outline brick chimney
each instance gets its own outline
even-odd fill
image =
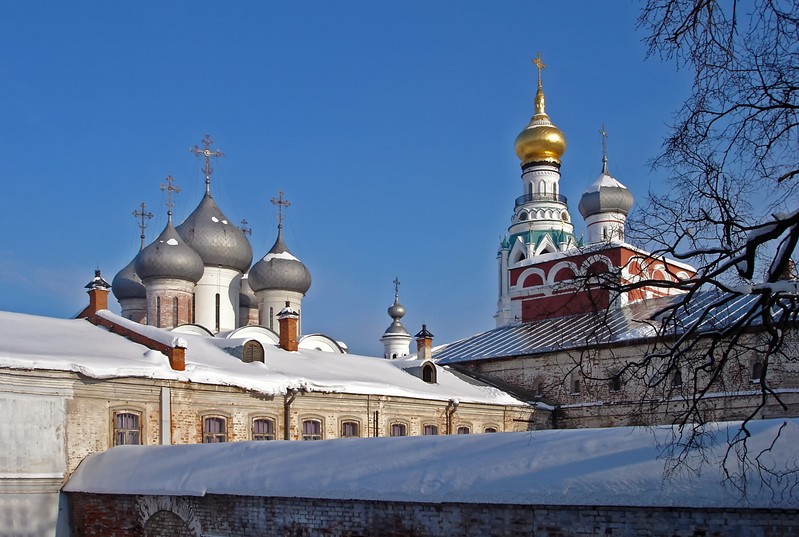
[[[428,331],[425,324],[422,325],[422,330],[418,332],[415,336],[417,344],[417,358],[422,359],[432,359],[432,346],[433,334]]]
[[[100,310],[108,309],[108,295],[111,285],[102,278],[100,269],[95,269],[95,278],[84,287],[88,289],[89,299],[89,305],[76,317],[83,318],[93,316]]]
[[[280,330],[279,339],[279,347],[288,351],[298,351],[298,338],[297,329],[299,317],[299,312],[291,308],[289,301],[285,301],[285,306],[277,315]]]

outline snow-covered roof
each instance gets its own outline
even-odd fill
[[[664,476],[668,461],[661,458],[674,430],[670,427],[555,430],[513,433],[387,438],[340,439],[311,442],[248,442],[171,446],[121,446],[85,458],[63,490],[68,491],[106,494],[181,495],[230,494],[234,495],[399,501],[493,503],[540,505],[609,505],[688,507],[796,507],[797,496],[780,497],[795,483],[795,478],[763,483],[770,475],[750,475],[745,502],[734,488],[724,485],[720,464],[728,448],[727,439],[735,435],[740,423],[706,425],[703,450],[694,452],[688,463],[697,464],[706,456],[703,467]],[[761,464],[777,473],[795,462],[795,446],[799,440],[799,421],[790,419],[779,433],[783,420],[765,420],[750,423],[749,454],[757,455],[779,436],[772,450],[761,454]],[[728,465],[735,472],[737,465],[734,451]]]
[[[81,319],[61,319],[0,311],[0,367],[29,370],[34,369],[72,371],[94,378],[139,377],[181,380],[202,383],[232,386],[272,395],[283,394],[289,388],[304,388],[310,391],[415,397],[445,401],[454,398],[468,402],[500,404],[522,404],[519,400],[498,389],[471,380],[467,382],[446,368],[440,368],[436,384],[429,384],[402,369],[403,361],[301,349],[296,352],[288,352],[276,346],[265,345],[265,362],[244,363],[234,354],[247,340],[209,337],[185,333],[178,334],[151,326],[145,326],[123,318],[104,309],[98,315],[116,324],[169,346],[180,345],[186,347],[186,371],[172,371],[165,355]]]

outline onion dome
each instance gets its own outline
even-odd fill
[[[396,290],[394,303],[387,310],[388,315],[394,320],[386,330],[384,335],[401,335],[410,337],[408,332],[402,324],[400,320],[406,313],[406,309],[398,302],[398,290]]]
[[[210,194],[206,193],[198,206],[176,229],[185,242],[199,255],[205,265],[231,268],[240,272],[245,272],[249,267],[252,261],[252,249],[249,242],[242,231],[236,226],[231,223],[218,207]]]
[[[523,165],[532,162],[545,162],[560,163],[560,159],[566,149],[566,141],[564,133],[554,125],[545,111],[545,98],[540,80],[535,99],[535,113],[529,123],[517,137],[515,143],[515,152]]]
[[[136,257],[129,264],[117,273],[112,282],[112,291],[117,300],[130,299],[146,299],[146,290],[135,270]]]
[[[305,265],[292,255],[284,243],[282,237],[282,226],[278,225],[278,238],[266,256],[253,265],[248,274],[249,286],[256,292],[264,290],[277,290],[298,292],[304,295],[311,286],[311,276]]]
[[[607,158],[603,158],[603,168],[598,178],[586,189],[579,202],[578,209],[584,218],[601,213],[620,213],[626,216],[633,204],[634,198],[628,189],[621,183],[609,174],[607,167]]]
[[[104,289],[106,290],[112,286],[106,281],[102,278],[100,269],[95,269],[95,275],[93,279],[83,287],[90,290],[99,289]]]
[[[135,259],[135,271],[143,281],[153,278],[172,278],[189,281],[196,283],[202,276],[204,272],[203,260],[191,247],[186,244],[172,224],[170,219],[165,229],[155,241],[141,250]]]

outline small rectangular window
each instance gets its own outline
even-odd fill
[[[275,423],[274,419],[264,418],[253,419],[252,439],[256,441],[271,440],[275,440]]]
[[[226,424],[226,419],[222,417],[206,417],[203,421],[203,443],[221,443],[227,441]]]
[[[405,424],[401,423],[393,423],[390,427],[390,436],[393,436],[397,437],[402,436],[407,436],[407,428]]]
[[[360,437],[359,427],[359,423],[354,421],[346,421],[342,422],[341,429],[341,437],[343,438]]]
[[[438,426],[434,425],[425,425],[423,429],[423,435],[437,435],[439,434],[438,430]]]
[[[318,420],[306,420],[302,422],[302,428],[303,432],[302,436],[302,440],[306,440],[310,441],[315,440],[322,440],[321,429],[321,422]]]
[[[138,413],[128,412],[118,412],[114,414],[114,445],[141,445],[140,415]]]

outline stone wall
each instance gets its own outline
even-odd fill
[[[717,537],[731,535],[742,537],[786,537],[796,535],[799,530],[799,510],[747,509],[650,508],[540,505],[534,506],[449,503],[445,504],[348,500],[338,500],[209,495],[202,497],[130,496],[71,493],[70,500],[73,537],[115,535],[119,537],[145,535],[149,537],[178,535],[185,536],[292,536],[301,537],[372,536],[395,537],[522,535],[537,537],[585,537],[589,536],[660,537]]]

